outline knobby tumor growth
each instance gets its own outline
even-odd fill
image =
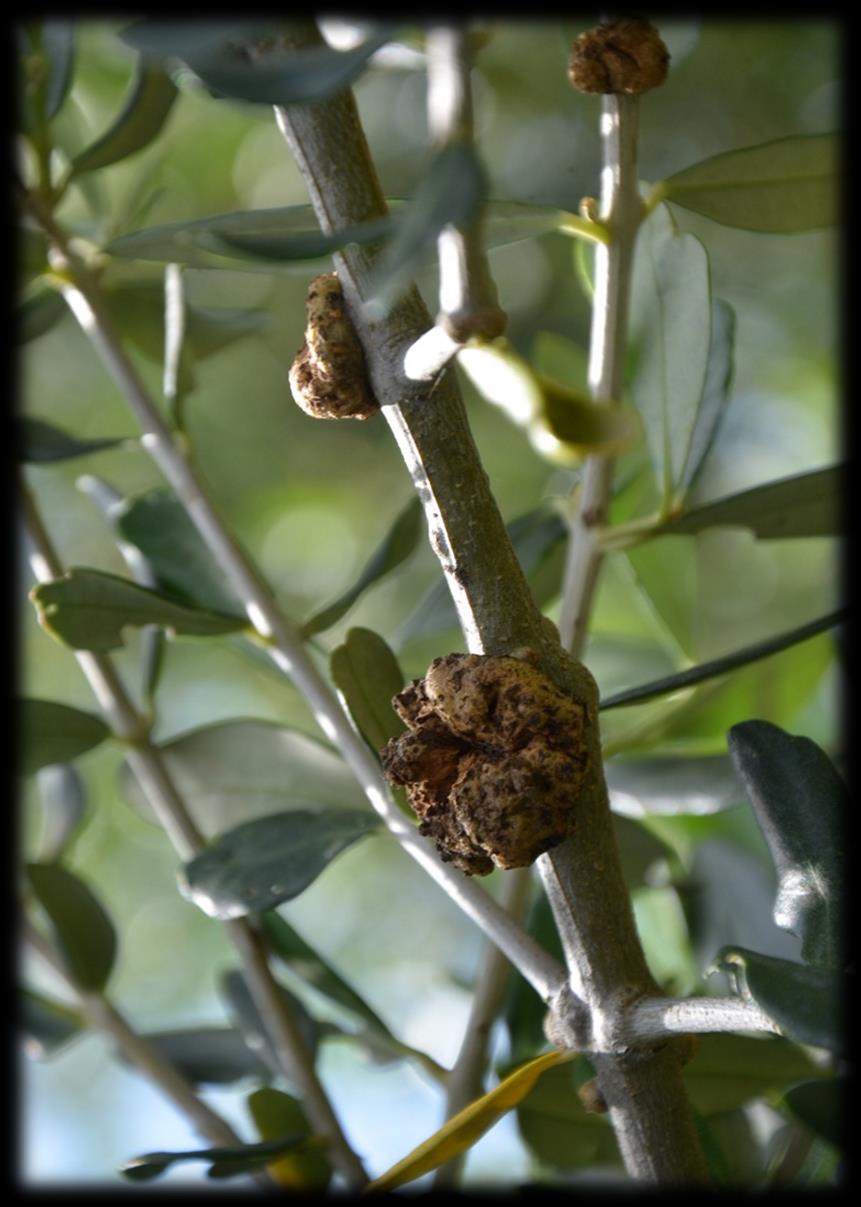
[[[574,831],[574,805],[584,780],[587,764],[584,705],[562,693],[550,679],[528,661],[512,657],[454,654],[434,660],[424,678],[413,681],[392,703],[409,728],[381,752],[386,775],[393,783],[403,785],[420,822],[420,832],[434,840],[443,858],[469,874],[487,875],[495,866],[508,869],[530,865],[541,854],[560,843]]]

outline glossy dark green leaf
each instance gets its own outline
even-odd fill
[[[221,614],[202,608],[186,607],[159,593],[110,574],[83,568],[72,568],[62,578],[39,584],[31,590],[30,597],[36,607],[40,624],[58,640],[76,649],[107,651],[124,645],[124,630],[127,626],[140,627],[153,623],[181,636],[215,636],[248,628],[248,619]]]
[[[24,1049],[28,1057],[39,1060],[47,1058],[70,1040],[81,1034],[85,1027],[84,1021],[77,1011],[40,993],[25,988],[19,995],[19,1009],[17,1024],[24,1037]]]
[[[23,774],[32,774],[42,767],[53,764],[70,762],[96,746],[110,736],[110,730],[100,718],[92,714],[57,702],[26,699],[20,702],[19,713],[21,727],[20,768]]]
[[[354,584],[336,600],[310,618],[302,627],[303,637],[308,638],[333,626],[345,615],[366,590],[404,562],[416,548],[423,529],[421,502],[414,496],[399,514]]]
[[[784,1102],[799,1119],[816,1134],[838,1148],[843,1148],[847,1138],[846,1121],[849,1117],[848,1105],[849,1099],[849,1088],[844,1079],[836,1079],[828,1081],[810,1081],[789,1088],[784,1095]]]
[[[353,628],[348,631],[345,642],[333,651],[330,661],[331,674],[336,687],[343,697],[358,728],[373,750],[378,753],[389,739],[397,736],[404,731],[404,725],[392,707],[392,699],[404,687],[404,677],[396,658],[384,639],[369,629]]]
[[[662,534],[691,534],[716,526],[734,525],[748,528],[760,539],[775,539],[814,536],[838,536],[844,531],[842,512],[845,487],[845,467],[837,465],[773,481],[694,508],[667,522],[661,529]]]
[[[207,836],[215,835],[243,821],[292,808],[335,808],[346,806],[360,807],[365,798],[346,764],[333,750],[311,737],[268,721],[240,719],[207,725],[185,733],[160,746],[161,755],[198,828]],[[123,765],[120,778],[121,788],[128,801],[146,818],[153,820],[152,812],[127,763]]]
[[[382,1019],[278,913],[271,911],[261,915],[259,922],[274,952],[298,977],[331,1000],[346,1008],[373,1029],[386,1035],[390,1033]]]
[[[319,810],[296,809],[247,822],[223,834],[201,853],[184,866],[180,875],[180,887],[182,894],[209,915],[224,920],[264,911],[294,898],[307,888],[340,852],[381,824],[376,814],[345,809]]]
[[[49,286],[44,286],[35,291],[17,307],[16,318],[16,337],[18,344],[22,345],[32,341],[51,330],[62,318],[66,311],[66,306],[62,296],[57,290]]]
[[[278,43],[277,36],[245,52],[234,43],[184,52],[180,55],[205,85],[220,96],[260,104],[280,106],[317,102],[343,91],[362,73],[372,55],[393,36],[393,28],[387,25],[355,47],[343,52],[324,45],[292,50]]]
[[[696,479],[712,446],[726,409],[734,371],[735,311],[724,300],[714,298],[711,307],[711,334],[703,388],[691,437],[686,462],[679,481],[680,493],[686,492]]]
[[[42,420],[21,415],[17,420],[18,434],[18,455],[23,462],[35,464],[50,463],[80,457],[109,448],[115,448],[130,442],[122,437],[87,440],[79,440],[57,427]]]
[[[72,178],[110,165],[125,159],[150,145],[161,132],[178,94],[176,87],[168,75],[159,67],[139,60],[127,101],[115,121],[103,135],[73,159],[70,168]]]
[[[845,826],[851,809],[847,789],[827,755],[810,739],[790,735],[771,722],[754,720],[734,726],[727,735],[730,754],[742,779],[771,853],[778,876],[778,890],[773,911],[777,925],[802,937],[802,956],[809,963],[838,967],[843,965],[842,909],[845,897]]]
[[[846,979],[836,971],[776,958],[742,947],[724,947],[715,958],[716,967],[730,976],[735,983],[737,992],[754,1001],[780,1026],[782,1032],[798,1042],[828,1049],[840,1053],[846,1051],[843,1030],[842,1005],[848,989]]]
[[[37,779],[41,801],[42,825],[38,850],[38,862],[49,863],[61,860],[85,815],[87,806],[87,794],[83,781],[74,766],[64,763],[44,766],[37,774]]]
[[[144,1034],[143,1038],[195,1086],[228,1085],[249,1077],[260,1079],[270,1076],[269,1066],[249,1046],[239,1031],[230,1027],[199,1027]]]
[[[129,499],[114,512],[113,519],[122,537],[138,549],[150,566],[161,589],[172,592],[182,602],[238,617],[242,616],[242,608],[222,571],[213,558],[185,509],[171,492],[159,488]]]
[[[233,1147],[214,1147],[206,1149],[171,1152],[152,1152],[133,1158],[120,1167],[118,1172],[129,1181],[148,1181],[160,1176],[172,1165],[179,1162],[193,1160],[204,1161],[219,1169],[216,1176],[223,1177],[238,1175],[260,1168],[276,1157],[303,1143],[303,1137],[284,1136],[264,1142]]]
[[[284,1076],[284,1069],[270,1038],[267,1029],[242,972],[230,969],[219,977],[219,990],[231,1019],[251,1053],[266,1064],[272,1075]],[[320,1032],[318,1026],[298,998],[282,985],[276,982],[277,995],[284,1011],[293,1021],[312,1060],[315,1056]]]
[[[248,1096],[246,1103],[261,1139],[265,1141],[285,1135],[293,1134],[309,1138],[311,1129],[301,1103],[295,1098],[274,1087],[261,1087]],[[332,1178],[332,1169],[322,1148],[317,1145],[307,1145],[293,1150],[268,1166],[268,1173],[278,1184],[296,1192],[309,1191],[323,1192]]]
[[[628,705],[641,703],[717,677],[795,646],[836,626],[845,620],[848,610],[841,609],[790,631],[713,660],[646,684],[620,692],[602,699],[599,706],[602,711]]]
[[[693,235],[677,231],[666,206],[659,206],[640,230],[637,241],[631,296],[630,338],[638,356],[630,394],[643,419],[656,482],[663,500],[669,501],[680,484],[688,458],[706,377],[711,328],[709,272],[708,259],[703,245]]]
[[[382,318],[408,286],[428,251],[434,247],[439,232],[447,225],[465,225],[476,217],[486,192],[486,179],[484,170],[472,145],[458,142],[449,144],[436,154],[414,195],[400,216],[396,232],[377,262],[369,287],[366,309],[375,318]]]
[[[792,136],[716,155],[673,175],[658,186],[659,195],[726,225],[760,232],[791,233],[831,226],[837,219],[837,202],[839,187],[839,137],[835,133]]]
[[[56,944],[63,956],[75,984],[83,990],[100,991],[104,989],[113,968],[117,947],[116,935],[109,917],[88,886],[78,877],[60,865],[31,863],[27,865],[28,881],[34,895],[49,917]]]
[[[744,798],[744,791],[728,755],[678,756],[658,754],[654,756],[614,758],[607,762],[605,771],[613,807],[625,812],[642,812],[646,814],[708,814],[739,804]]]

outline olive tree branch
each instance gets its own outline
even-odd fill
[[[583,1029],[572,1025],[572,995],[587,991],[594,1022],[588,1041],[628,1171],[636,1178],[673,1183],[706,1181],[707,1173],[681,1076],[681,1055],[671,1042],[649,1052],[626,1053],[617,1030],[630,1002],[658,993],[640,949],[611,822],[597,726],[597,689],[587,671],[564,654],[553,627],[544,623],[518,563],[468,428],[463,405],[450,371],[433,393],[407,378],[403,361],[410,346],[433,324],[414,287],[382,321],[369,318],[363,308],[377,251],[367,247],[346,249],[335,256],[339,277],[365,353],[371,383],[424,505],[431,545],[439,558],[470,652],[505,654],[531,647],[544,670],[564,689],[588,701],[591,779],[577,803],[578,835],[538,860],[557,915],[578,919],[566,934],[573,984],[561,988],[552,1017],[560,1046],[576,1046]],[[304,177],[320,226],[327,233],[385,213],[385,203],[351,93],[347,91],[317,104],[276,109],[276,118]],[[297,37],[306,45],[310,36],[305,27]]]
[[[247,919],[225,921],[225,930],[240,958],[244,976],[284,1074],[299,1086],[313,1128],[329,1141],[331,1159],[350,1185],[359,1186],[368,1180],[360,1161],[351,1149],[319,1078],[299,1027],[271,972],[261,938]],[[111,659],[107,655],[81,650],[74,653],[101,706],[114,736],[126,745],[126,758],[156,816],[183,862],[205,849],[205,842],[191,819],[157,746],[151,741],[147,725],[136,710]],[[31,492],[23,485],[23,511],[26,530],[32,548],[31,567],[38,582],[61,578],[65,571],[48,535]]]

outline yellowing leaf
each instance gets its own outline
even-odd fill
[[[368,1184],[365,1193],[389,1191],[414,1180],[470,1148],[509,1110],[515,1106],[527,1095],[543,1072],[550,1068],[574,1058],[576,1053],[572,1051],[554,1050],[524,1063],[507,1076],[498,1086],[470,1104],[446,1122],[440,1129],[382,1175]]]

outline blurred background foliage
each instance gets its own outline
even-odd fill
[[[195,454],[221,511],[272,582],[287,613],[300,622],[348,588],[411,494],[410,480],[384,422],[316,424],[293,405],[286,374],[303,337],[305,292],[313,265],[274,274],[186,270],[187,299],[200,307],[264,307],[268,326],[199,360],[185,415]],[[837,239],[833,230],[781,237],[731,229],[677,209],[676,221],[703,241],[710,257],[713,291],[737,311],[735,377],[727,414],[692,501],[701,501],[840,459]],[[716,529],[694,537],[669,537],[607,560],[586,659],[607,694],[756,641],[832,609],[840,577],[834,543],[824,538],[758,542],[745,530]],[[477,932],[394,844],[377,835],[344,853],[283,915],[349,979],[401,1038],[449,1064],[456,1055],[480,948]],[[839,28],[832,20],[659,21],[672,56],[670,80],[641,104],[640,175],[650,184],[714,153],[788,135],[830,131],[840,126]],[[174,857],[163,837],[117,796],[118,750],[107,744],[78,760],[91,803],[71,859],[107,904],[122,937],[113,995],[142,1028],[223,1021],[215,980],[231,959],[218,927],[176,894]],[[147,216],[125,230],[242,209],[306,203],[304,185],[266,107],[212,100],[187,74],[164,133],[150,148],[72,188],[59,213],[68,229],[99,239],[115,218],[152,194]],[[475,77],[478,146],[490,178],[490,196],[577,210],[581,197],[599,193],[599,99],[574,93],[564,75],[570,44],[589,22],[489,22]],[[677,993],[701,987],[704,964],[723,942],[786,954],[787,937],[776,931],[754,943],[744,918],[772,892],[773,872],[749,809],[738,792],[726,810],[654,817],[647,824],[668,844],[701,902],[697,923],[666,875],[635,890],[637,920],[657,977]],[[186,1125],[131,1073],[112,1064],[100,1040],[86,1037],[52,1060],[23,1068],[22,1174],[30,1183],[98,1181],[131,1151],[194,1146]],[[719,754],[729,725],[756,715],[808,736],[838,755],[839,681],[832,636],[827,634],[700,689],[692,703],[665,699],[605,714],[605,736],[615,749]],[[226,641],[171,642],[158,697],[157,739],[227,717],[267,718],[315,735],[314,719],[291,685]],[[346,1044],[324,1044],[321,1067],[354,1145],[379,1172],[439,1124],[439,1094],[406,1064],[375,1068]],[[70,316],[22,350],[19,409],[82,437],[135,435],[134,421]],[[589,312],[567,236],[550,234],[490,251],[490,261],[515,348],[528,356],[541,332],[588,346]],[[142,450],[120,448],[27,471],[64,563],[127,573],[108,526],[75,481],[94,473],[128,495],[161,485],[158,472]],[[423,70],[379,64],[362,75],[354,90],[386,195],[410,196],[429,161]],[[463,647],[457,630],[426,632],[410,616],[440,577],[436,560],[423,541],[404,567],[371,590],[319,643],[332,650],[356,624],[386,635],[408,677],[423,673],[431,657]],[[548,465],[498,409],[487,406],[463,380],[471,426],[506,521],[569,492],[577,472]],[[92,141],[121,106],[134,56],[115,36],[122,23],[83,20],[72,92],[56,130],[70,153]],[[95,708],[71,652],[44,635],[26,598],[31,578],[23,558],[18,571],[21,694]],[[507,1183],[532,1175],[510,1117],[469,1154],[469,1177]],[[32,782],[23,786],[22,844],[31,849],[40,828],[39,796]],[[117,261],[106,281],[161,280],[160,266]],[[132,345],[133,359],[156,396],[161,394],[161,365]],[[128,337],[154,335],[152,316],[117,312]],[[116,659],[131,685],[139,683],[139,636]],[[244,1118],[235,1092],[218,1091],[211,1098],[230,1118]],[[556,562],[545,567],[546,608],[553,617]],[[429,266],[419,283],[434,313],[435,277]],[[56,992],[52,978],[34,965],[33,981]],[[170,1181],[197,1181],[197,1172],[179,1168]]]

